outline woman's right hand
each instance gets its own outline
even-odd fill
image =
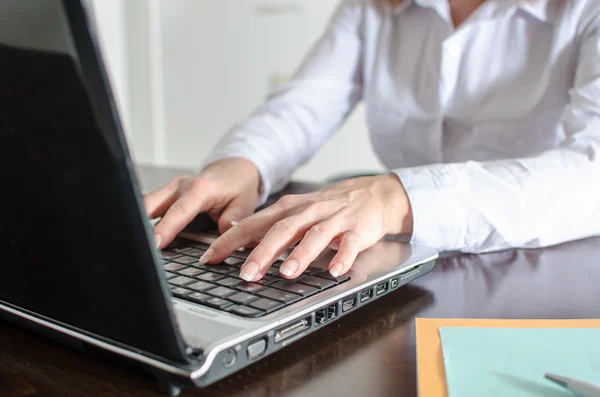
[[[177,177],[165,186],[145,195],[144,200],[146,211],[151,218],[163,217],[156,226],[154,232],[157,245],[160,249],[165,247],[200,213],[206,212],[218,225],[219,230],[222,234],[231,227],[233,222],[238,222],[253,213],[257,204],[260,181],[260,176],[257,168],[251,161],[241,158],[232,158],[215,161],[206,166],[199,175],[183,176]]]

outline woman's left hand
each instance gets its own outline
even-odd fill
[[[241,269],[240,277],[248,281],[256,281],[263,277],[275,260],[291,245],[301,240],[279,269],[283,276],[290,279],[300,276],[310,263],[328,246],[335,246],[339,250],[328,266],[330,273],[337,278],[348,271],[359,253],[374,244],[387,234],[412,234],[412,215],[409,200],[402,184],[394,174],[380,176],[356,178],[338,183],[308,194],[285,196],[271,206],[244,219],[215,240],[201,260],[204,263],[219,263],[228,257],[233,251],[250,243],[260,241],[250,254]]]

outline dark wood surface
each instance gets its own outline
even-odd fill
[[[230,377],[205,389],[185,390],[182,396],[371,396],[416,396],[416,375],[414,317],[533,318],[600,318],[600,239],[589,239],[538,250],[515,250],[476,256],[462,255],[440,259],[433,272],[324,328]],[[155,382],[141,374],[89,356],[4,322],[0,321],[0,396],[158,396]],[[149,169],[144,174],[155,182],[160,179]]]

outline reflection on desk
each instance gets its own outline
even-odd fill
[[[428,276],[414,282],[434,292],[437,305],[422,315],[427,316],[509,318],[595,318],[600,312],[600,289],[596,287],[600,281],[600,238],[593,238],[544,249],[532,250],[513,250],[481,255],[465,255],[442,259]]]

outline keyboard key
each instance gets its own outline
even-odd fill
[[[190,267],[187,268],[179,271],[177,272],[180,274],[186,276],[192,277],[205,273],[203,270],[198,269]]]
[[[299,283],[305,284],[311,286],[316,287],[322,290],[328,288],[337,284],[335,281],[329,280],[322,278],[310,276],[307,276],[298,281],[300,282]]]
[[[187,285],[187,289],[188,288],[198,292],[204,292],[217,287],[213,284],[206,282],[202,281],[200,281],[195,283]]]
[[[207,272],[201,275],[197,276],[196,275],[196,279],[203,281],[214,282],[223,278],[224,278],[221,274]]]
[[[171,292],[174,297],[184,298],[193,292],[184,288],[179,287],[175,287],[171,289]]]
[[[190,249],[185,251],[185,255],[188,256],[194,257],[199,259],[204,253],[205,251],[194,248],[192,248]]]
[[[233,273],[237,271],[238,270],[234,268],[226,265],[206,265],[204,268],[208,271],[223,274],[228,274]]]
[[[232,257],[240,259],[244,261],[246,260],[248,255],[248,251],[242,251],[236,250],[230,254],[230,257]]]
[[[200,242],[190,242],[189,245],[190,247],[202,250],[203,251],[205,251],[210,247],[209,244],[204,243]]]
[[[339,283],[345,282],[346,281],[350,279],[348,276],[344,275],[341,276],[336,278],[331,275],[328,270],[324,270],[324,271],[317,273],[316,273],[312,276],[323,278],[329,280],[335,281]]]
[[[231,312],[231,313],[247,317],[257,317],[266,313],[261,310],[241,305],[235,305],[227,308],[227,311]]]
[[[265,275],[260,280],[256,281],[255,282],[255,283],[260,284],[266,286],[274,283],[280,280],[276,278],[271,276]]]
[[[171,245],[167,248],[169,251],[177,253],[182,253],[191,249],[191,247],[178,243],[180,244],[176,244],[171,247]]]
[[[223,309],[227,307],[232,305],[232,303],[223,299],[214,297],[210,299],[203,302],[205,305],[219,309]]]
[[[230,277],[228,277],[217,281],[216,283],[222,286],[229,287],[234,287],[242,283],[243,282],[241,279]]]
[[[173,285],[180,286],[186,286],[186,285],[194,283],[196,280],[187,277],[181,276],[179,276],[167,281],[169,282],[168,283]]]
[[[198,259],[193,257],[185,256],[181,256],[172,260],[175,262],[180,263],[185,265],[194,263],[198,263]]]
[[[242,283],[234,287],[238,290],[249,293],[253,293],[258,291],[264,288],[262,285],[253,283],[243,282]]]
[[[224,263],[231,266],[241,267],[241,266],[244,262],[244,260],[239,258],[231,257],[230,257],[226,259],[225,258]]]
[[[241,292],[239,292],[234,295],[228,297],[229,300],[239,304],[247,304],[260,298],[257,298],[259,297],[247,293]]]
[[[165,269],[163,270],[175,272],[183,269],[187,267],[186,266],[176,263],[167,263],[163,268]]]
[[[194,302],[199,303],[203,303],[208,300],[213,298],[212,296],[197,292],[195,292],[186,296],[186,299],[188,299]]]
[[[177,277],[177,274],[174,274],[169,272],[165,272],[165,276],[167,280]]]
[[[235,294],[237,291],[224,287],[218,287],[207,291],[207,293],[213,296],[221,298],[226,298],[230,296]]]
[[[163,258],[166,260],[168,260],[179,257],[180,255],[180,254],[172,252],[166,251],[162,251],[161,253]]]
[[[280,275],[279,270],[278,268],[270,267],[266,274],[277,278],[281,278]]]
[[[279,281],[271,286],[271,287],[280,289],[289,292],[300,295],[304,297],[307,297],[316,293],[319,292],[319,289],[314,287],[303,284],[293,281]],[[333,283],[333,282],[326,280],[323,281],[328,282]]]
[[[310,266],[302,273],[305,275],[312,275],[316,273],[319,273],[324,271],[324,269]]]
[[[264,298],[262,298],[258,300],[249,304],[249,306],[262,310],[266,311],[268,313],[281,307],[285,305],[284,304],[276,301]]]
[[[284,291],[271,288],[267,288],[257,293],[260,296],[271,299],[288,304],[295,302],[301,299],[301,296],[291,293]]]

